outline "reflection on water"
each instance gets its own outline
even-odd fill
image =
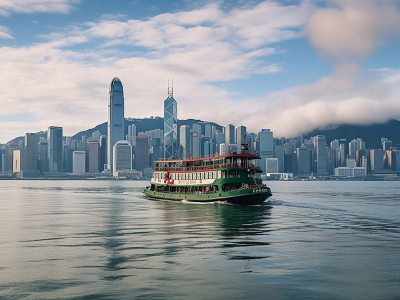
[[[151,201],[142,196],[142,191],[147,182],[127,181],[20,181],[10,182],[2,181],[1,186],[0,234],[2,241],[0,245],[0,299],[133,299],[241,299],[290,298],[303,299],[396,298],[400,293],[400,224],[398,220],[400,213],[398,200],[399,188],[395,183],[354,183],[350,191],[346,183],[300,182],[271,183],[274,194],[270,202],[260,206],[249,207],[215,204],[201,204]],[[387,184],[383,190],[380,186],[372,188],[371,184]]]

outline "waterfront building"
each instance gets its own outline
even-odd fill
[[[48,171],[53,173],[54,172],[62,172],[63,170],[63,143],[62,139],[63,131],[62,127],[52,126],[48,127],[47,135],[48,149],[47,153],[48,157]]]
[[[237,153],[240,154],[241,152],[241,145],[245,143],[246,129],[246,127],[244,126],[238,126],[236,129],[236,135]],[[247,144],[247,139],[246,142]]]
[[[219,153],[220,153],[220,145],[223,143],[225,143],[225,134],[222,132],[218,130],[216,130],[215,132],[215,136],[216,152]]]
[[[279,173],[283,173],[284,171],[284,145],[276,145],[274,148],[274,157],[278,159],[278,171]]]
[[[349,167],[337,167],[339,168],[335,168],[335,176],[344,177],[351,177],[352,175],[351,168]]]
[[[351,158],[355,159],[356,157],[357,145],[357,141],[358,140],[354,139],[349,143],[349,154],[350,158]]]
[[[315,137],[317,167],[317,176],[327,176],[328,174],[328,167],[327,152],[326,137],[323,135],[319,135]]]
[[[116,143],[113,148],[113,175],[114,177],[118,177],[118,172],[121,171],[132,170],[132,147],[129,142],[125,140],[121,140]],[[147,153],[147,166],[148,164],[148,151]],[[146,137],[141,139],[148,141]],[[137,145],[137,149],[138,147],[140,145]]]
[[[135,124],[132,124],[128,126],[128,131],[127,140],[131,145],[133,148],[135,145],[137,133],[137,129]]]
[[[95,141],[93,141],[87,143],[86,152],[86,161],[85,159],[86,165],[86,171],[90,173],[98,173],[99,171],[99,143]]]
[[[185,159],[189,159],[191,152],[190,147],[191,141],[190,130],[190,126],[188,125],[182,125],[180,128],[180,144],[182,147],[182,158]]]
[[[170,158],[174,158],[178,156],[178,143],[177,120],[177,103],[173,96],[173,87],[168,87],[168,96],[164,103],[164,158],[168,159]],[[200,133],[201,136],[201,130]]]
[[[3,152],[2,157],[2,173],[7,173],[11,171],[12,171],[12,155],[10,154],[4,154]]]
[[[38,167],[39,171],[43,173],[48,171],[48,144],[47,140],[40,140],[38,143]]]
[[[357,177],[365,177],[367,175],[367,171],[365,167],[356,167],[352,169],[352,176]]]
[[[345,167],[346,160],[348,153],[348,144],[346,139],[339,139],[339,145],[340,153],[339,157],[340,161],[340,166]]]
[[[387,150],[384,155],[384,168],[387,170],[392,171],[396,171],[396,153],[395,151]]]
[[[265,173],[278,173],[278,158],[266,158],[266,169]]]
[[[377,171],[382,171],[383,169],[383,163],[384,155],[384,151],[379,149],[372,149],[374,150],[370,150],[370,156],[371,172],[373,173]]]
[[[27,161],[27,170],[37,171],[38,151],[38,137],[36,134],[32,133],[26,133],[25,138],[25,148],[27,151],[27,156],[28,154]]]
[[[356,166],[356,160],[353,158],[347,158],[346,161],[346,167],[355,168]]]
[[[137,136],[136,139],[136,143],[134,159],[135,164],[134,165],[134,169],[138,171],[142,171],[146,168],[149,168],[150,164],[149,163],[149,139],[146,137],[141,136]]]
[[[108,100],[108,121],[107,144],[107,169],[113,170],[112,166],[113,162],[113,148],[116,143],[121,140],[124,140],[125,136],[124,131],[124,101],[123,86],[121,81],[118,77],[114,77],[110,84]]]
[[[225,142],[227,145],[230,144],[235,144],[235,126],[231,124],[225,126]]]
[[[311,172],[311,154],[309,149],[305,146],[300,146],[302,147],[297,148],[297,157],[298,175],[301,176],[309,176]]]
[[[101,135],[99,139],[99,172],[105,171],[104,170],[107,163],[107,139],[106,135]]]
[[[193,124],[191,132],[191,138],[190,149],[192,158],[200,158],[201,154],[201,126],[198,124]]]
[[[221,143],[219,149],[220,147],[219,151],[219,155],[224,155],[228,154],[228,152],[227,145],[225,143]]]
[[[163,148],[161,140],[163,138],[157,138],[155,137],[150,139],[150,155],[151,167],[154,168],[154,162],[162,158],[163,156]]]
[[[205,136],[211,138],[213,137],[213,129],[215,129],[215,127],[210,123],[208,122],[204,124],[205,130]]]
[[[86,159],[86,152],[84,151],[73,151],[73,174],[76,175],[84,174],[85,173]]]
[[[362,148],[363,149],[358,149],[356,152],[356,163],[357,167],[361,167],[362,165],[362,157],[365,156],[366,156],[366,150]]]
[[[260,138],[260,158],[261,156],[260,166],[263,171],[263,173],[266,173],[266,167],[265,163],[267,158],[273,158],[273,149],[274,145],[273,140],[273,132],[272,132],[268,129],[262,129],[260,133],[259,132]]]
[[[16,173],[28,170],[28,150],[26,149],[23,149],[19,150],[14,150],[13,153],[13,173]]]

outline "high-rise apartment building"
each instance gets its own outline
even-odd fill
[[[274,157],[278,159],[278,171],[279,173],[283,173],[284,171],[284,146],[282,145],[276,145],[274,149]]]
[[[109,90],[108,109],[108,123],[107,146],[107,163],[108,169],[113,170],[112,166],[113,164],[113,148],[116,143],[121,140],[125,140],[124,129],[124,101],[123,86],[119,78],[116,77],[115,76],[111,82]]]
[[[173,96],[173,87],[168,87],[168,98],[164,102],[164,158],[172,158],[178,156],[178,148],[177,115],[177,103]]]
[[[113,148],[113,176],[116,177],[118,176],[118,172],[121,171],[132,170],[132,147],[129,142],[125,140],[121,140],[116,143]]]
[[[63,158],[62,153],[63,147],[63,143],[62,139],[63,131],[62,127],[50,126],[47,131],[48,151],[47,153],[48,157],[48,168],[49,172],[63,172]]]

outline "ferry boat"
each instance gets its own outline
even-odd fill
[[[226,202],[239,205],[259,205],[272,195],[270,188],[263,184],[261,178],[262,171],[258,163],[259,155],[250,154],[247,150],[247,145],[244,143],[242,153],[234,153],[203,158],[185,160],[181,159],[160,160],[155,162],[155,169],[153,173],[150,186],[146,187],[144,194],[151,198],[180,201],[201,202]]]

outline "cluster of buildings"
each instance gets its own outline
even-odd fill
[[[381,139],[382,149],[367,149],[364,141],[360,138],[349,141],[342,139],[332,141],[328,146],[325,136],[320,135],[305,139],[302,135],[289,139],[273,137],[273,132],[268,129],[263,129],[257,133],[248,132],[245,126],[236,127],[230,123],[224,127],[208,122],[200,122],[178,127],[177,110],[177,103],[173,96],[173,88],[168,86],[168,96],[164,103],[164,124],[163,128],[138,133],[135,123],[125,127],[123,86],[119,78],[115,77],[111,82],[109,92],[107,134],[103,136],[100,131],[94,131],[90,137],[84,136],[79,140],[63,136],[63,128],[50,125],[47,131],[36,133],[26,133],[25,138],[18,143],[8,143],[0,146],[2,174],[14,174],[18,177],[70,176],[121,177],[135,178],[150,177],[155,161],[164,158],[179,158],[188,159],[228,154],[232,152],[241,153],[241,144],[248,144],[249,151],[261,155],[260,165],[266,178],[317,177],[364,177],[372,175],[396,176],[400,171],[400,148],[393,147],[392,142],[385,138]]]

